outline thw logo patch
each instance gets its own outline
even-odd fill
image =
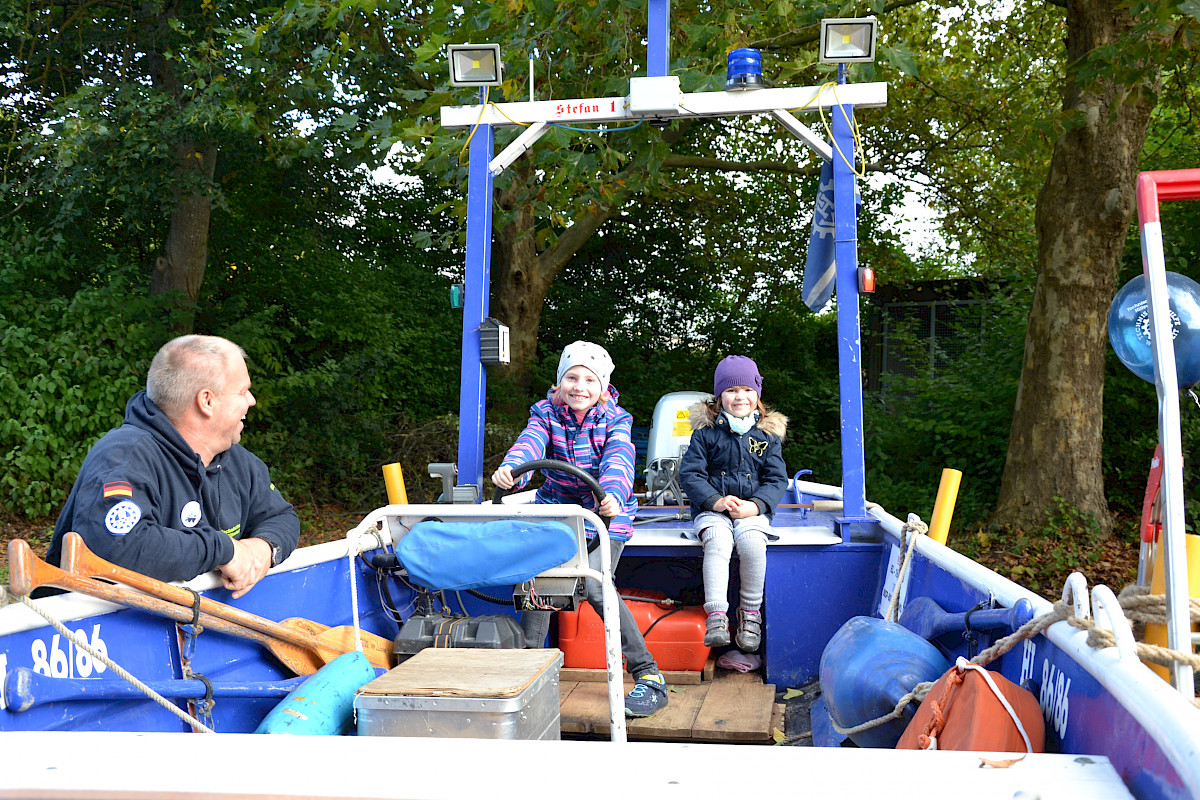
[[[768,442],[765,440],[756,440],[752,438],[748,440],[748,446],[752,455],[760,457],[764,455],[767,448]]]

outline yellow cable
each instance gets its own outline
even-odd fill
[[[830,82],[822,85],[818,93],[818,99],[827,87],[831,87],[833,92],[836,104],[851,128],[854,145],[852,153],[862,151],[860,131],[856,120],[851,119],[837,96],[835,83]],[[865,177],[865,158],[862,172],[857,170],[852,160],[847,158],[840,148],[832,132],[830,123],[826,119],[822,107],[818,104],[818,109],[820,113],[822,122],[833,145],[842,159],[857,177]]]
[[[460,151],[458,162],[460,166],[463,164],[463,155],[467,150],[475,132],[481,122],[487,107],[489,105],[488,96],[491,87],[485,86],[485,93],[483,101],[481,104],[481,111],[476,123],[472,127],[467,139],[463,147]]]
[[[530,123],[519,122],[509,117],[496,103],[488,101],[486,104],[491,106],[497,110],[500,114],[513,123],[525,127],[529,127]]]

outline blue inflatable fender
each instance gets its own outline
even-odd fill
[[[934,645],[900,625],[872,617],[858,616],[847,621],[827,644],[820,661],[820,680],[825,702],[832,719],[841,728],[848,729],[889,714],[901,699],[919,683],[935,681],[950,668],[949,662]],[[919,706],[918,702],[910,702],[901,717],[848,736],[859,747],[894,748]]]
[[[340,735],[349,732],[353,719],[353,702],[358,690],[376,678],[382,671],[372,666],[364,653],[352,650],[332,660],[298,686],[264,718],[254,732],[261,734],[329,735]]]
[[[548,569],[564,565],[578,552],[576,534],[566,523],[553,520],[509,519],[484,522],[453,522],[423,521],[413,526],[396,547],[397,557],[415,583],[431,590],[456,590],[521,583]]]

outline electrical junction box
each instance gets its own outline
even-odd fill
[[[679,76],[659,76],[657,77],[635,77],[630,79],[630,90],[628,101],[630,113],[634,116],[654,115],[668,113],[672,116],[677,115],[682,97]]]
[[[507,365],[510,361],[509,327],[493,318],[489,317],[483,320],[480,326],[480,361],[485,365]]]

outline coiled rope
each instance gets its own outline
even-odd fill
[[[1074,616],[1072,607],[1060,601],[1055,603],[1052,610],[1031,620],[1009,636],[1002,638],[970,660],[970,664],[983,667],[1010,651],[1020,642],[1035,637],[1057,622],[1064,621],[1076,628],[1087,632],[1087,643],[1096,650],[1116,646],[1115,636],[1110,630],[1097,627],[1093,620]],[[1134,622],[1166,624],[1166,595],[1150,595],[1147,587],[1131,585],[1124,588],[1118,596],[1118,600],[1128,619]],[[895,621],[902,581],[918,534],[926,534],[927,526],[911,513],[901,532],[901,559],[894,591],[885,620]],[[842,728],[831,717],[830,722],[837,733],[848,736],[873,728],[901,717],[906,707],[915,700],[920,703],[928,694],[934,682],[924,682],[916,684],[911,691],[901,697],[892,712],[849,728]],[[1138,641],[1136,651],[1139,659],[1163,666],[1178,662],[1190,665],[1195,670],[1200,670],[1200,656]],[[1200,598],[1190,598],[1190,618],[1193,623],[1200,623]],[[1191,703],[1200,709],[1200,698],[1191,698]]]
[[[43,618],[62,635],[93,658],[135,687],[150,699],[188,724],[197,732],[208,733],[215,733],[215,731],[187,713],[155,691],[91,645],[81,632],[71,631],[60,621],[26,595],[18,595],[10,591],[9,587],[0,584],[0,608],[10,602],[19,601]]]

